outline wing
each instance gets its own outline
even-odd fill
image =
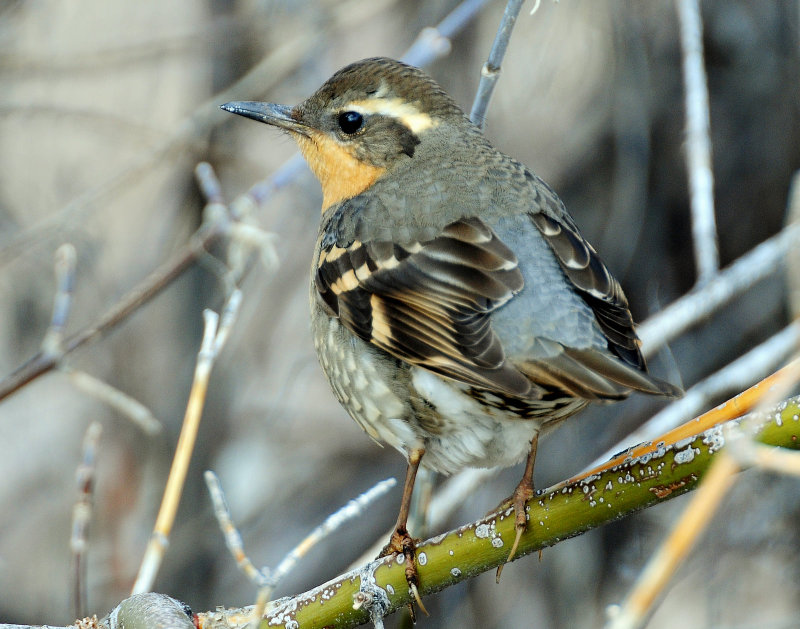
[[[478,218],[465,218],[447,225],[437,237],[424,242],[413,242],[402,245],[384,241],[363,242],[356,240],[346,247],[323,243],[315,279],[319,297],[351,332],[398,358],[450,378],[513,396],[524,397],[531,395],[532,383],[506,359],[501,342],[490,326],[490,314],[523,288],[523,279],[513,252]]]
[[[628,363],[645,370],[644,360],[639,349],[639,341],[635,331],[627,300],[618,282],[611,274],[592,247],[581,235],[574,223],[565,216],[565,220],[558,220],[544,213],[532,214],[533,222],[546,239],[567,277],[587,304],[591,307],[602,330],[609,341],[611,350]]]
[[[617,281],[611,274],[594,249],[582,236],[569,215],[563,210],[559,218],[542,212],[531,214],[534,223],[549,244],[566,276],[581,297],[592,310],[598,324],[607,341],[611,355],[591,350],[579,350],[566,347],[562,359],[577,367],[582,376],[591,375],[596,381],[599,374],[606,385],[620,384],[629,389],[675,397],[682,395],[681,389],[652,377],[648,374],[626,297]],[[531,378],[544,383],[549,379],[542,373],[549,370],[547,364],[538,366],[545,368],[525,370]],[[563,374],[571,370],[562,367],[558,373]],[[621,362],[614,359],[614,354]]]

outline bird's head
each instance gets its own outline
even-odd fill
[[[463,112],[432,78],[417,68],[386,58],[371,58],[354,63],[338,71],[309,98],[296,106],[257,102],[230,102],[221,106],[224,110],[275,126],[289,133],[297,142],[311,169],[321,182],[323,193],[323,211],[338,202],[353,197],[368,188],[380,177],[402,163],[414,158],[419,146],[433,130],[443,123],[465,120]]]

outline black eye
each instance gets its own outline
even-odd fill
[[[363,125],[364,120],[362,114],[354,111],[347,111],[340,114],[338,118],[338,123],[342,131],[346,134],[351,135],[357,132]]]

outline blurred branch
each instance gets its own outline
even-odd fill
[[[505,55],[516,20],[525,0],[508,0],[502,19],[497,32],[488,58],[481,69],[481,77],[470,115],[470,120],[483,130],[487,110],[501,71],[502,61]]]
[[[676,0],[680,29],[680,37],[683,56],[683,66],[685,101],[687,123],[686,134],[686,152],[691,204],[692,229],[698,285],[704,285],[716,275],[719,267],[719,256],[714,209],[712,157],[711,153],[709,99],[704,63],[702,36],[703,32],[699,0]]]
[[[735,297],[745,292],[758,282],[780,270],[789,250],[795,247],[800,239],[800,222],[785,226],[782,231],[761,243],[739,258],[718,274],[704,286],[696,288],[650,317],[636,328],[642,343],[642,351],[646,357],[652,356],[659,349],[693,326],[702,321]]]
[[[163,426],[147,407],[137,400],[105,382],[83,371],[61,368],[67,375],[72,385],[81,391],[104,403],[129,419],[149,436],[157,435],[163,430]]]
[[[464,28],[488,2],[488,0],[464,0],[434,27],[427,27],[422,30],[413,44],[399,59],[414,66],[424,67],[449,53],[451,49],[450,39]]]
[[[267,583],[267,575],[257,568],[245,553],[241,535],[233,522],[219,479],[213,471],[208,470],[203,474],[213,506],[214,513],[228,549],[240,570],[259,588],[264,587]]]
[[[201,163],[196,168],[198,182],[207,200],[204,210],[204,222],[185,246],[123,297],[94,323],[64,340],[59,351],[41,351],[0,382],[0,401],[38,377],[50,371],[62,361],[65,356],[112,329],[167,287],[199,258],[208,254],[207,250],[224,237],[232,237],[238,233],[236,225],[244,220],[243,206],[253,205],[240,197],[228,207],[224,204],[217,180],[209,164]],[[263,248],[264,238],[258,244]],[[226,267],[226,271],[237,272]],[[233,288],[228,286],[228,293]],[[254,239],[249,233],[248,238]]]
[[[50,325],[47,330],[41,345],[41,351],[46,355],[56,355],[62,350],[63,333],[70,311],[75,279],[76,253],[74,247],[66,242],[57,249],[55,255],[54,272],[56,283],[56,287]]]
[[[731,456],[724,453],[715,460],[688,508],[684,510],[681,518],[673,529],[672,533],[659,550],[651,556],[645,569],[634,589],[621,607],[613,610],[607,629],[634,629],[643,626],[654,606],[656,598],[663,592],[668,580],[692,548],[694,541],[706,527],[717,510],[722,500],[733,484],[736,473],[740,471]]]
[[[242,571],[259,589],[258,600],[254,608],[254,616],[261,616],[276,586],[312,548],[348,521],[361,515],[367,506],[382,496],[397,483],[393,477],[380,482],[335,512],[305,538],[282,560],[273,572],[266,568],[258,570],[245,553],[241,536],[234,524],[218,478],[212,471],[206,471],[204,477],[213,503],[215,516],[225,539],[227,546],[237,565]]]
[[[70,545],[73,561],[73,581],[72,585],[73,613],[75,618],[82,618],[87,612],[87,579],[86,556],[88,545],[88,532],[92,514],[95,483],[96,463],[96,455],[102,427],[99,422],[93,421],[89,426],[84,436],[82,451],[82,460],[76,472],[76,480],[79,494],[79,498],[73,508]]]
[[[800,317],[800,248],[794,247],[788,253],[786,262],[787,270],[786,277],[788,288],[788,297],[790,314],[792,318]],[[789,189],[789,197],[786,214],[786,225],[800,225],[800,171],[795,171]]]
[[[204,223],[185,246],[181,250],[152,273],[100,317],[95,323],[64,339],[61,352],[51,353],[40,352],[18,368],[9,376],[0,381],[0,401],[36,378],[51,370],[68,354],[105,333],[123,321],[140,307],[157,295],[185,270],[202,254],[225,234],[229,227],[229,220]]]
[[[180,499],[194,446],[205,401],[212,367],[229,334],[241,300],[241,292],[235,291],[228,301],[221,317],[210,310],[204,310],[205,327],[183,423],[171,469],[168,477],[156,523],[139,570],[132,592],[134,594],[150,591],[164,555]]]
[[[261,618],[276,586],[297,564],[312,548],[347,522],[361,515],[369,505],[387,493],[397,483],[393,477],[380,482],[345,505],[329,516],[284,557],[269,577],[266,584],[259,590],[257,602],[254,609],[254,621]]]

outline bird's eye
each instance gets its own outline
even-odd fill
[[[363,125],[364,121],[362,114],[354,111],[347,111],[340,114],[338,118],[338,122],[339,126],[344,133],[350,135],[354,134],[360,130]]]

